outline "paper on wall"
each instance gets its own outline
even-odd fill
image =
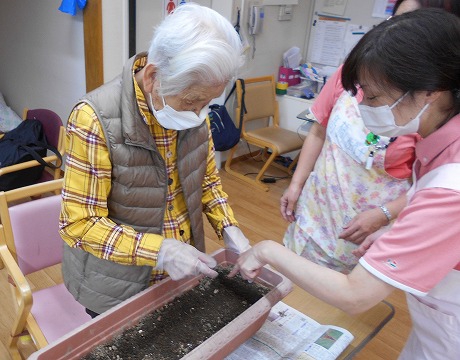
[[[367,26],[352,24],[347,24],[347,29],[345,34],[342,59],[345,59],[346,57],[353,48],[357,43],[364,35],[366,33],[369,31],[369,27]]]
[[[392,15],[392,13],[396,0],[374,0],[374,5],[373,9],[372,14],[373,17],[386,19]]]
[[[322,11],[331,14],[342,16],[345,14],[345,9],[347,5],[348,0],[323,0],[323,4]]]
[[[346,21],[338,20],[331,18],[320,18],[315,22],[314,29],[313,42],[311,50],[311,57],[310,61],[313,63],[332,66],[339,66],[343,56],[343,43],[347,27]]]

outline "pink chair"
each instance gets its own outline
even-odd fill
[[[58,224],[61,205],[61,195],[52,195],[61,190],[63,179],[58,179],[5,192],[0,192],[0,254],[8,273],[16,311],[9,344],[9,351],[14,359],[21,359],[21,355],[18,349],[18,341],[21,336],[28,333],[32,339],[36,348],[39,349],[56,340],[91,319],[84,307],[75,300],[62,283],[33,291],[27,280],[26,275],[60,264],[62,260],[63,242],[58,231]],[[30,197],[37,199],[30,201]]]
[[[57,148],[62,157],[65,151],[65,130],[61,118],[54,112],[48,109],[30,109],[25,108],[23,114],[23,119],[34,119],[38,120],[42,123],[44,132],[48,142],[50,144]],[[43,172],[42,176],[39,181],[41,182],[61,178],[61,168],[55,169],[46,168]],[[55,164],[58,164],[56,159]]]
[[[65,147],[65,130],[61,118],[54,112],[48,109],[24,109],[23,115],[23,119],[34,119],[38,120],[42,123],[45,135],[47,139],[48,143],[56,147],[60,154],[64,157]],[[39,182],[47,181],[60,178],[61,177],[61,160],[54,154],[50,154],[44,158],[45,161],[54,165],[57,169],[53,169],[46,167],[43,172]],[[0,176],[13,172],[20,171],[24,169],[40,165],[40,163],[35,160],[29,161],[1,168],[0,169]]]

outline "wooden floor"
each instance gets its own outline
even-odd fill
[[[289,185],[289,179],[278,180],[275,184],[270,184],[270,192],[265,192],[240,182],[232,177],[222,170],[221,175],[223,186],[229,197],[230,203],[243,231],[253,244],[265,239],[272,239],[280,242],[286,229],[287,224],[281,217],[279,211],[279,200],[284,190]],[[394,317],[380,332],[354,359],[358,360],[396,360],[408,336],[411,324],[404,295],[401,291],[397,290],[386,299],[397,309]],[[6,345],[9,330],[12,320],[12,304],[10,291],[7,285],[7,278],[4,268],[0,273],[0,360],[10,360]],[[41,274],[35,274],[30,280],[33,285],[39,288],[42,283],[60,281],[54,269],[49,272]],[[218,241],[209,224],[206,222],[205,230],[208,240]],[[253,172],[256,162],[250,165],[236,164],[243,168],[245,172]],[[284,175],[278,169],[268,171],[274,175]]]

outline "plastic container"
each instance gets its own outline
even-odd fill
[[[286,82],[277,82],[276,85],[276,94],[279,95],[285,95],[287,92],[288,87],[288,83]]]
[[[133,326],[142,318],[198,284],[202,277],[196,277],[191,279],[179,281],[174,281],[168,278],[136,295],[97,317],[44,348],[32,354],[28,359],[32,360],[68,360],[79,359],[90,352],[98,345],[108,342],[125,329]],[[292,291],[292,283],[282,275],[271,269],[264,268],[256,281],[273,289],[248,309],[181,359],[196,360],[210,359],[221,360],[258,331],[265,321],[272,307]],[[236,264],[237,255],[225,249],[221,249],[212,254],[219,265]]]
[[[320,83],[314,80],[310,80],[304,78],[300,84],[293,86],[288,87],[287,91],[287,95],[294,96],[294,97],[310,99],[315,97],[318,92],[320,87]]]
[[[319,83],[318,81],[302,78],[302,80],[300,84],[301,85],[305,88],[316,94],[319,93]]]

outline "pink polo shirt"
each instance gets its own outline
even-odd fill
[[[399,179],[405,179],[411,177],[412,169],[412,165],[415,159],[415,145],[420,139],[418,134],[399,136],[386,150],[384,166],[387,173],[392,176]],[[310,109],[311,112],[322,126],[326,127],[333,108],[338,98],[343,94],[344,90],[341,81],[342,65],[328,80]],[[362,101],[363,93],[359,88],[356,98],[358,103]]]
[[[408,205],[400,214],[391,229],[377,240],[360,260],[360,264],[375,276],[391,285],[418,296],[426,295],[429,291],[453,269],[460,270],[460,191],[438,187],[422,189],[416,192],[411,199]],[[438,130],[419,142],[416,147],[417,162],[414,167],[415,174],[417,179],[441,165],[452,163],[460,163],[460,113]]]

